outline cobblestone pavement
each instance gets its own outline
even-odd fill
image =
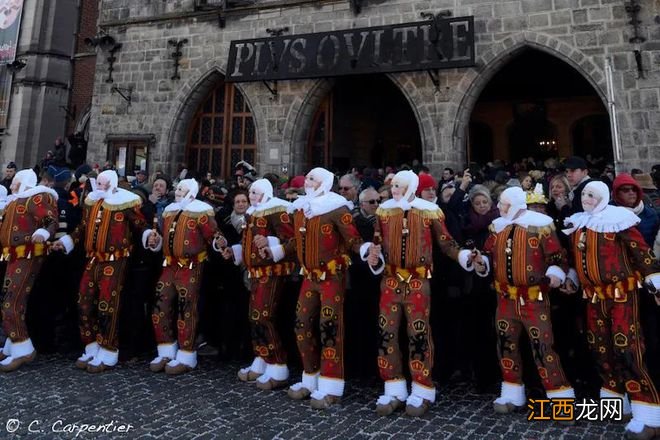
[[[381,389],[378,383],[349,383],[341,405],[324,412],[311,409],[308,403],[291,401],[284,391],[264,392],[251,385],[239,383],[235,378],[237,364],[219,364],[209,359],[202,359],[197,370],[190,374],[178,377],[149,373],[146,362],[122,364],[114,370],[100,375],[93,375],[74,369],[72,360],[58,355],[43,356],[17,372],[0,375],[0,438],[74,438],[76,433],[54,432],[73,424],[113,424],[110,428],[116,429],[121,425],[132,425],[127,433],[95,434],[83,432],[77,438],[252,439],[451,439],[609,439],[622,437],[624,425],[619,423],[580,423],[572,427],[561,426],[554,422],[528,422],[524,413],[506,416],[495,416],[490,408],[494,395],[477,395],[466,385],[454,385],[440,388],[436,403],[425,417],[416,420],[402,414],[381,418],[375,415],[375,401]],[[7,432],[16,428],[13,418],[20,423],[14,435]]]

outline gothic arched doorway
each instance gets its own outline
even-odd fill
[[[415,160],[422,160],[421,138],[417,121],[413,112],[403,93],[385,75],[367,75],[337,78],[332,89],[321,102],[313,118],[307,146],[306,161],[309,167],[322,166],[343,172],[355,166],[383,167],[389,165],[411,164]]]
[[[191,170],[204,174],[209,171],[215,176],[228,177],[236,163],[242,160],[254,164],[256,155],[256,132],[252,114],[245,99],[241,93],[234,85],[221,80],[209,93],[199,106],[190,125],[186,150],[187,163]]]
[[[493,76],[479,96],[472,113],[471,120],[488,124],[493,130],[492,144],[484,143],[483,138],[473,131],[476,125],[471,124],[468,145],[468,155],[471,161],[481,162],[481,158],[486,157],[508,161],[516,161],[530,156],[536,159],[545,159],[549,157],[564,157],[574,154],[585,156],[589,154],[610,161],[613,155],[609,123],[603,124],[608,118],[607,110],[596,90],[578,71],[562,60],[543,51],[527,48],[519,52]],[[597,148],[593,146],[588,134],[597,130],[603,131]],[[576,126],[577,120],[583,120],[582,125]],[[597,118],[584,118],[596,114]]]

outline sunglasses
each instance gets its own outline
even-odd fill
[[[354,188],[351,186],[340,186],[337,188],[341,191],[348,191],[350,190]]]
[[[371,200],[366,200],[362,202],[367,203],[371,205],[380,204],[382,201],[382,199],[375,199]]]

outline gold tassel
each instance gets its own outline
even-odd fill
[[[588,299],[588,297],[585,291],[583,291],[582,298],[583,299]]]
[[[31,259],[31,251],[29,251],[27,257],[27,259]]]
[[[163,262],[162,267],[167,267],[168,263],[167,265],[167,259],[164,259]]]
[[[642,289],[643,287],[643,285],[640,280],[637,280],[637,287],[638,289]]]
[[[321,276],[318,278],[322,281],[324,281],[326,278],[326,272],[322,272]]]
[[[538,296],[538,301],[543,301],[543,296],[542,291],[539,291]]]
[[[520,305],[523,306],[525,305],[525,302],[522,296],[520,296],[519,299],[520,301]]]
[[[619,299],[621,298],[621,294],[619,288],[617,287],[614,292],[615,299]]]
[[[110,257],[109,261],[112,262],[114,262],[115,261],[114,254],[111,254]]]
[[[598,300],[598,297],[596,293],[594,293],[592,297],[592,304],[596,304]]]
[[[191,260],[189,267],[189,268],[191,271],[193,267],[193,263]]]

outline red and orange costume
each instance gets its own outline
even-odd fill
[[[82,220],[78,227],[69,235],[63,236],[60,240],[68,254],[76,245],[83,245],[86,253],[87,261],[80,285],[78,304],[80,335],[85,347],[85,352],[76,363],[79,368],[83,368],[90,372],[99,372],[116,364],[118,360],[117,324],[125,271],[129,256],[133,246],[133,240],[146,229],[146,222],[140,210],[142,200],[137,195],[117,187],[118,178],[114,171],[104,171],[98,177],[110,181],[110,188],[104,192],[96,190],[89,194],[84,203]]]
[[[633,438],[646,430],[655,430],[658,436],[660,425],[660,397],[643,361],[644,344],[639,317],[639,288],[644,280],[656,291],[660,286],[660,265],[641,234],[634,226],[639,222],[639,218],[628,209],[609,205],[609,189],[601,182],[592,182],[586,185],[582,195],[584,200],[592,197],[601,198],[595,209],[573,215],[565,221],[570,228],[564,231],[571,234],[571,252],[584,297],[588,300],[587,311],[587,340],[596,359],[602,380],[601,397],[628,397],[632,404],[624,412],[632,411],[633,418],[626,429]]]
[[[243,234],[241,244],[232,246],[236,265],[242,263],[246,266],[250,285],[249,319],[251,327],[252,341],[255,358],[251,366],[240,370],[238,374],[240,379],[246,381],[256,378],[257,386],[262,389],[271,389],[283,385],[288,378],[287,356],[276,328],[277,310],[280,302],[286,276],[290,275],[295,265],[292,259],[284,259],[284,247],[293,237],[293,224],[287,210],[291,204],[273,196],[272,184],[267,179],[259,179],[250,186],[250,195],[260,196],[260,202],[251,206],[248,210],[248,222]],[[268,246],[271,250],[272,259],[262,255],[254,244],[254,239],[259,236],[267,238]]]
[[[202,276],[203,264],[207,259],[207,252],[209,245],[213,245],[216,252],[214,238],[219,234],[212,207],[206,203],[195,199],[198,192],[198,184],[192,179],[185,179],[178,183],[178,188],[187,191],[182,201],[173,203],[166,207],[162,216],[162,228],[163,234],[154,250],[163,250],[164,258],[162,271],[156,286],[157,300],[152,313],[152,320],[156,341],[158,345],[158,355],[150,364],[151,370],[155,372],[164,370],[169,374],[180,374],[196,367],[197,363],[195,340],[197,331],[199,290]],[[153,231],[145,231],[143,235],[143,244],[147,247],[148,236]],[[177,314],[175,319],[174,312],[176,308]]]
[[[2,248],[1,260],[7,262],[6,274],[3,289],[2,314],[2,326],[7,337],[4,348],[0,354],[0,371],[11,371],[34,358],[35,350],[29,337],[25,319],[28,298],[36,277],[41,269],[46,253],[46,240],[54,234],[57,228],[57,194],[52,190],[43,186],[36,186],[37,178],[32,170],[22,170],[14,176],[13,184],[20,182],[18,193],[10,196],[1,219],[0,232],[0,244]],[[41,242],[34,242],[36,236],[41,237]]]
[[[495,412],[504,413],[525,405],[525,393],[522,378],[522,360],[519,346],[522,331],[526,331],[530,341],[534,360],[548,398],[574,398],[574,391],[564,373],[559,357],[553,347],[554,341],[550,317],[549,286],[549,277],[555,277],[563,284],[568,266],[565,252],[561,246],[552,219],[546,215],[526,210],[526,194],[519,188],[509,188],[500,195],[500,204],[510,204],[507,214],[495,220],[490,227],[490,234],[484,246],[484,253],[489,256],[493,268],[495,289],[498,295],[496,318],[500,364],[503,377],[501,395],[494,403]]]
[[[343,310],[346,272],[350,263],[349,250],[357,252],[362,242],[351,215],[352,203],[330,191],[334,177],[330,172],[322,168],[315,168],[307,174],[308,179],[314,179],[321,184],[317,190],[306,190],[309,194],[296,200],[293,205],[293,213],[295,241],[290,243],[285,254],[295,251],[301,268],[301,274],[304,278],[296,308],[295,334],[304,369],[302,381],[289,388],[289,395],[294,398],[303,398],[311,393],[313,408],[325,408],[335,402],[344,393],[344,339]]]
[[[424,414],[435,399],[436,391],[432,379],[434,353],[430,322],[431,289],[429,280],[433,272],[433,243],[437,243],[442,252],[451,258],[460,262],[464,269],[471,270],[467,265],[471,251],[462,251],[445,226],[442,210],[435,204],[415,197],[419,180],[418,176],[410,171],[401,171],[394,176],[393,183],[407,189],[400,200],[391,199],[382,204],[376,212],[377,217],[376,232],[382,233],[382,266],[375,273],[385,272],[381,282],[380,309],[378,321],[380,334],[378,365],[381,378],[385,383],[385,392],[377,401],[377,412],[382,415],[389,415],[405,401],[407,414],[417,416]],[[408,363],[412,379],[411,392],[409,396],[403,370],[402,357],[398,339],[401,320],[404,315],[406,319],[409,351]],[[369,243],[365,243],[360,251],[365,260]]]

